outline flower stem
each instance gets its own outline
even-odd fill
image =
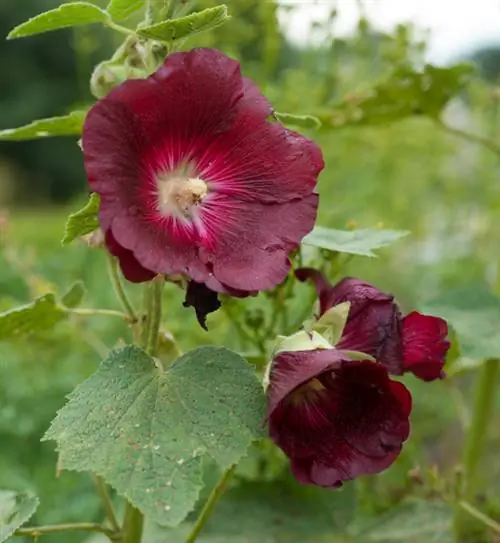
[[[107,21],[105,24],[110,28],[114,30],[123,34],[135,36],[136,34],[134,30],[128,28],[118,24],[111,21]]]
[[[227,485],[227,484],[234,472],[236,465],[234,464],[228,468],[212,491],[195,523],[193,528],[187,538],[185,543],[194,543],[197,539],[211,515],[215,506],[221,497]]]
[[[66,308],[65,311],[71,314],[81,316],[111,316],[120,318],[125,320],[129,320],[129,316],[122,312],[110,309],[105,309],[83,308]]]
[[[104,510],[107,518],[112,527],[116,532],[120,532],[120,527],[117,520],[114,510],[114,508],[105,483],[101,477],[94,475],[93,477],[95,485],[101,499]]]
[[[118,264],[116,258],[108,254],[108,270],[111,282],[112,282],[115,292],[125,311],[129,316],[132,323],[136,323],[138,319],[137,315],[130,301],[129,300],[122,283],[118,270]]]
[[[493,413],[495,392],[500,361],[496,359],[490,359],[485,361],[480,371],[477,381],[474,406],[471,422],[463,451],[463,464],[465,484],[462,497],[468,502],[473,501],[475,493],[475,478],[477,467],[482,460],[484,449],[486,442],[488,427]],[[465,541],[467,525],[463,507],[457,507],[455,514],[454,525],[457,541]]]
[[[115,540],[117,534],[112,530],[102,525],[94,523],[83,522],[81,523],[77,523],[28,527],[24,528],[20,528],[12,535],[19,536],[28,536],[36,538],[43,534],[58,533],[69,531],[85,531],[102,533],[108,536],[111,541]]]
[[[164,284],[164,280],[163,276],[158,276],[148,285],[151,291],[150,293],[148,314],[146,326],[147,333],[145,335],[145,351],[152,356],[156,354],[158,346],[158,338],[161,324],[162,312],[162,297]]]
[[[128,501],[126,504],[123,528],[123,543],[141,543],[142,539],[142,536],[144,520],[143,514],[130,503]]]
[[[498,534],[500,534],[500,524],[491,518],[480,511],[478,509],[467,502],[463,501],[459,501],[459,506],[470,515],[472,516],[487,526],[493,531]]]

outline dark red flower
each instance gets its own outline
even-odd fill
[[[100,195],[99,223],[114,248],[108,246],[119,257],[124,273],[130,280],[138,282],[157,274],[180,274],[217,292],[249,292],[270,289],[283,281],[291,267],[288,256],[312,228],[316,217],[318,197],[314,191],[318,176],[324,165],[320,149],[311,141],[277,123],[269,122],[272,107],[251,81],[241,76],[239,63],[216,50],[203,48],[169,55],[162,67],[147,79],[126,81],[93,106],[86,118],[82,140],[86,172],[91,190]]]
[[[290,459],[292,472],[300,483],[330,487],[340,486],[342,482],[363,475],[377,473],[389,467],[399,454],[410,430],[411,395],[403,384],[391,380],[385,367],[369,360],[353,361],[338,349],[316,349],[296,352],[280,352],[274,359],[270,368],[268,392],[268,419],[270,436]]]
[[[344,278],[334,286],[329,283],[320,271],[310,268],[303,268],[296,271],[297,278],[302,281],[309,279],[314,281],[320,303],[320,316],[334,306],[344,302],[350,302],[349,315],[338,348],[363,352],[372,356],[387,368],[390,373],[400,375],[408,371],[425,381],[429,381],[444,377],[443,366],[450,343],[447,339],[448,329],[446,321],[439,317],[424,315],[414,312],[403,318],[400,310],[392,295],[385,294],[369,283],[353,278]]]

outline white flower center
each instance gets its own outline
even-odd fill
[[[199,178],[181,176],[172,172],[171,174],[159,174],[156,178],[158,194],[158,204],[159,212],[164,216],[172,216],[182,218],[192,218],[195,209],[202,201],[207,194],[208,188],[206,182]]]

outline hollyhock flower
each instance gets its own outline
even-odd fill
[[[400,375],[408,371],[424,381],[431,381],[445,376],[443,369],[445,358],[451,343],[447,340],[448,329],[446,321],[442,318],[421,314],[415,311],[403,317],[402,313],[393,296],[382,292],[369,283],[353,278],[344,278],[334,286],[329,283],[320,271],[309,268],[296,269],[296,277],[302,281],[309,279],[314,280],[319,300],[319,317],[331,308],[343,302],[350,302],[349,314],[338,347],[363,352],[372,356],[393,374]]]
[[[273,108],[251,81],[241,76],[239,63],[216,50],[201,48],[187,52],[171,54],[154,74],[147,78],[126,81],[93,106],[86,117],[82,140],[85,166],[90,189],[100,195],[99,221],[109,250],[117,256],[125,276],[133,282],[147,281],[156,274],[180,275],[215,292],[246,293],[270,289],[284,280],[290,268],[288,256],[314,226],[319,198],[314,191],[318,176],[324,165],[320,149],[313,142],[269,119]],[[187,294],[191,301],[204,298]]]
[[[410,431],[411,395],[403,384],[390,380],[386,367],[371,360],[354,360],[345,351],[331,347],[320,334],[302,331],[285,341],[270,365],[267,390],[268,400],[267,416],[270,436],[290,459],[292,473],[300,483],[329,487],[336,487],[357,476],[377,473],[386,469],[396,460]]]

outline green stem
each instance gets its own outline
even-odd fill
[[[115,292],[125,311],[129,316],[132,323],[136,323],[138,319],[137,315],[130,301],[129,300],[122,283],[118,270],[118,264],[117,259],[112,256],[108,254],[108,270],[111,282],[112,282]]]
[[[141,543],[142,539],[142,536],[144,520],[143,514],[130,503],[128,501],[126,504],[123,528],[123,543]]]
[[[116,532],[120,532],[120,527],[115,514],[113,505],[110,497],[105,483],[101,477],[94,475],[93,479],[97,490],[99,495],[107,518],[112,527]]]
[[[234,472],[236,465],[231,465],[224,473],[220,480],[212,491],[201,512],[195,523],[194,527],[188,536],[185,543],[194,543],[197,539],[211,515],[215,506],[221,497],[227,485],[227,484]]]
[[[117,534],[112,530],[100,524],[83,522],[81,523],[72,523],[56,525],[40,526],[21,528],[15,531],[14,536],[28,536],[36,538],[43,534],[58,533],[69,531],[85,531],[102,533],[108,536],[113,541],[116,537]]]
[[[145,335],[145,342],[146,340],[145,351],[153,357],[157,352],[158,344],[158,338],[161,325],[162,311],[162,299],[164,283],[164,280],[163,276],[159,276],[150,283],[149,287],[151,290],[150,295],[148,316],[146,326],[147,333]]]
[[[455,127],[450,126],[440,119],[435,119],[436,124],[442,129],[451,134],[474,143],[482,145],[490,150],[496,154],[500,155],[500,146],[495,143],[494,141],[479,135],[471,133]]]
[[[463,498],[469,502],[474,500],[475,492],[475,478],[477,467],[482,460],[487,437],[489,424],[493,415],[495,392],[499,367],[499,359],[490,359],[485,362],[480,371],[477,381],[474,406],[471,423],[463,451],[463,463],[465,487],[463,493]],[[463,509],[457,507],[455,514],[454,524],[457,541],[465,541],[467,525]]]
[[[470,504],[464,501],[460,501],[459,506],[470,515],[472,516],[487,526],[496,533],[500,535],[500,524],[480,511],[476,508]]]
[[[129,316],[122,312],[114,310],[108,309],[79,308],[66,308],[65,311],[71,314],[81,316],[111,316],[120,318],[125,320],[129,320]]]
[[[136,35],[135,31],[131,29],[122,26],[118,24],[111,21],[109,21],[105,23],[108,27],[114,30],[123,34],[134,36]]]

